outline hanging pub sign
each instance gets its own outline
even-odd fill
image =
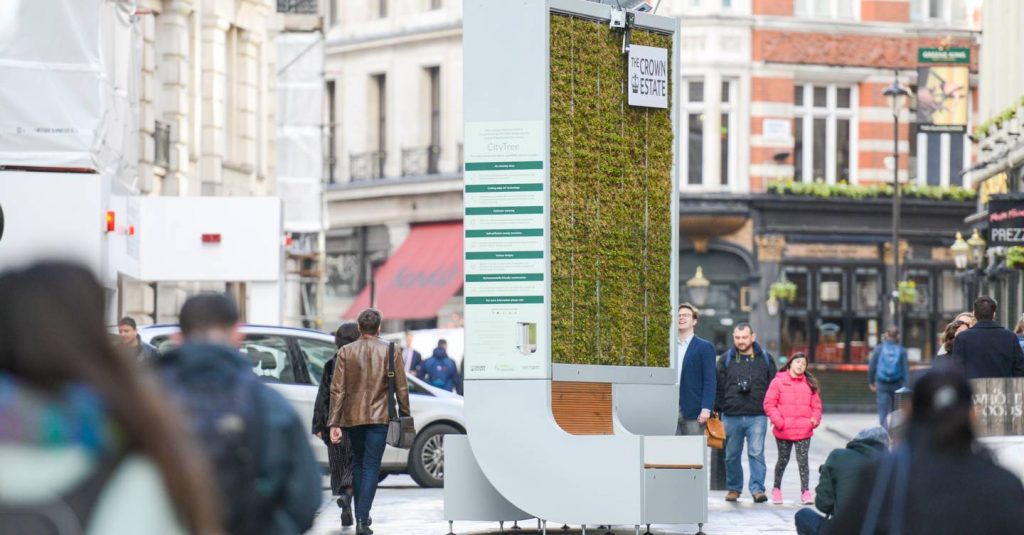
[[[917,106],[917,123],[921,132],[950,132],[961,133],[966,132],[968,109],[970,48],[955,48],[934,47],[918,49],[919,64],[918,73]]]
[[[989,246],[1019,246],[1024,245],[1024,194],[1012,194],[1010,195],[998,195],[992,196],[988,203],[989,233]]]
[[[630,44],[628,58],[628,105],[633,106],[660,108],[668,108],[668,77],[669,73],[667,49],[661,48]]]

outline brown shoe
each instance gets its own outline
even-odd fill
[[[727,492],[725,499],[728,502],[736,502],[740,496],[740,492],[731,490]]]
[[[753,495],[753,501],[756,503],[764,503],[768,501],[768,498],[765,493],[761,492],[760,492]]]

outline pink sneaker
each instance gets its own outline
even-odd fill
[[[783,499],[782,492],[780,488],[772,488],[772,502],[775,504],[783,504]]]
[[[801,500],[802,504],[806,505],[810,505],[814,504],[814,497],[810,490],[804,490],[801,495]]]

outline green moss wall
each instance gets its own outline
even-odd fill
[[[672,128],[670,110],[627,106],[625,56],[621,55],[622,33],[601,22],[552,14],[550,30],[551,170],[551,255],[552,356],[555,363],[668,367],[672,318],[670,284],[672,229]],[[633,29],[631,43],[667,48],[671,65],[672,36]]]

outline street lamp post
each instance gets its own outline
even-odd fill
[[[895,322],[899,333],[898,343],[901,343],[903,333],[901,304],[899,298],[900,263],[899,246],[899,232],[901,200],[901,187],[898,177],[898,160],[899,112],[904,106],[909,93],[899,85],[898,71],[894,71],[894,78],[892,84],[885,89],[883,93],[892,111],[894,124],[893,137],[893,180],[894,192],[893,196],[892,239],[893,271],[893,291]]]

